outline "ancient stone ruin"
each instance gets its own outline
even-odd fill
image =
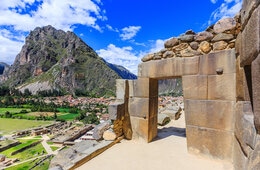
[[[142,138],[150,143],[157,135],[158,103],[158,80],[177,78],[182,78],[184,98],[186,129],[187,145],[188,151],[194,153],[229,161],[233,163],[235,169],[260,169],[260,53],[260,0],[244,0],[240,13],[235,18],[230,18],[222,19],[206,30],[200,33],[195,33],[190,30],[176,38],[172,38],[165,42],[165,48],[157,53],[147,55],[141,60],[143,61],[138,68],[138,80],[117,80],[117,101],[109,106],[110,117],[114,122],[114,130],[118,136],[123,135],[128,139],[137,138]]]

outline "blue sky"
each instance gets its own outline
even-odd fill
[[[124,66],[132,72],[136,74],[137,70],[137,66],[140,62],[140,60],[145,54],[160,51],[163,47],[164,41],[172,37],[176,37],[190,29],[196,32],[204,31],[207,27],[223,17],[233,17],[240,9],[242,4],[242,0],[202,0],[198,1],[190,0],[183,1],[177,0],[154,0],[150,1],[146,0],[0,0],[0,62],[13,63],[16,56],[20,51],[27,35],[36,27],[51,25],[58,29],[66,31],[72,31],[80,37],[102,57],[109,62]]]

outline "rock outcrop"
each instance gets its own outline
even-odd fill
[[[137,77],[121,66],[119,66],[108,63],[98,56],[95,51],[72,32],[65,32],[61,30],[57,30],[51,26],[46,26],[42,28],[38,27],[31,31],[28,37],[26,37],[26,41],[20,52],[16,57],[15,61],[8,71],[4,73],[1,83],[9,86],[16,87],[22,91],[25,89],[29,89],[34,94],[40,91],[49,90],[56,90],[68,93],[75,93],[75,91],[85,94],[90,94],[88,93],[99,95],[112,94],[116,91],[114,85],[116,79],[121,78],[134,79]],[[40,85],[38,84],[42,84],[41,88],[35,89],[32,87]]]

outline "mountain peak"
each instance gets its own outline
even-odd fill
[[[78,90],[88,93],[95,93],[101,95],[107,93],[108,91],[114,93],[115,89],[115,79],[122,78],[128,78],[127,75],[131,75],[130,78],[136,78],[136,76],[130,73],[125,68],[123,76],[122,75],[122,69],[115,69],[116,66],[106,63],[103,59],[99,57],[93,49],[80,39],[77,35],[70,31],[66,32],[61,30],[56,29],[50,25],[42,27],[38,27],[31,31],[26,40],[19,54],[17,55],[15,60],[8,73],[4,75],[9,79],[5,82],[9,85],[17,87],[22,91],[26,88],[31,89],[37,85],[37,88],[31,92],[36,93],[40,90],[50,90],[54,89],[63,91],[67,93],[73,93]],[[42,83],[44,86],[40,87]]]

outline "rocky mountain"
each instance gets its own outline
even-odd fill
[[[61,30],[57,30],[51,26],[46,26],[42,28],[38,27],[33,30],[26,39],[25,43],[10,69],[2,75],[4,80],[0,83],[13,87],[16,87],[22,91],[28,89],[35,95],[38,91],[51,90],[56,90],[68,93],[75,93],[75,91],[79,91],[85,94],[89,94],[89,93],[98,95],[113,94],[115,91],[115,80],[120,78],[127,79],[134,79],[137,77],[121,66],[119,66],[108,63],[103,59],[97,55],[95,51],[72,32],[65,32]]]
[[[8,64],[1,62],[0,63],[0,75],[2,75],[6,69],[7,70],[8,70],[10,66]]]

